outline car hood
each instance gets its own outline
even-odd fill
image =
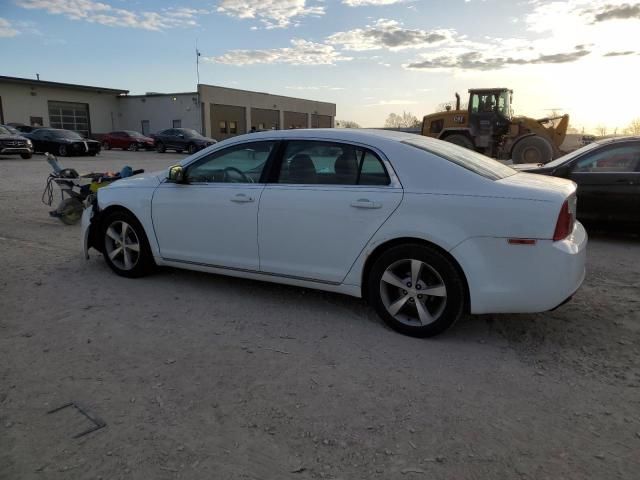
[[[9,135],[0,135],[0,140],[27,140],[27,137],[20,135],[11,134]]]
[[[121,179],[114,182],[105,188],[133,187],[146,188],[158,186],[167,175],[168,169],[159,171],[139,174],[134,176]]]
[[[514,198],[526,198],[535,200],[548,201],[563,200],[576,191],[576,184],[570,180],[544,175],[522,172],[499,180],[495,182],[505,196],[511,196]]]

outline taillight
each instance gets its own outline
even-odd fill
[[[568,198],[563,204],[558,217],[553,237],[553,241],[557,241],[562,240],[569,236],[573,230],[574,224],[575,219],[570,207],[570,201]]]

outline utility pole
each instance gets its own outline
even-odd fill
[[[196,70],[197,80],[196,89],[197,105],[198,115],[200,126],[202,136],[205,134],[204,130],[205,130],[204,126],[202,110],[202,104],[201,106],[199,87],[200,82],[199,69],[199,59],[201,55],[200,51],[198,50],[197,37],[195,44],[196,62]]]

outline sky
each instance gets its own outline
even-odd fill
[[[2,75],[35,78],[36,72],[44,80],[126,89],[133,93],[194,91],[196,87],[196,43],[200,52],[200,83],[204,83],[337,103],[337,119],[354,121],[364,127],[381,127],[389,113],[408,111],[419,117],[434,112],[439,104],[453,100],[456,91],[465,99],[469,88],[506,87],[513,89],[515,114],[536,117],[548,116],[552,110],[570,114],[572,127],[589,132],[601,125],[620,131],[640,115],[640,96],[637,88],[640,71],[640,0],[171,0],[0,0],[0,52]]]

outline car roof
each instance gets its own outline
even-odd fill
[[[622,142],[629,141],[640,141],[640,136],[625,136],[621,137],[613,137],[601,139],[598,139],[592,143],[596,143],[600,145],[606,145],[606,144]]]
[[[414,138],[417,134],[410,133],[376,129],[319,128],[321,129],[301,129],[279,130],[272,130],[250,133],[242,136],[242,140],[266,138],[275,139],[273,138],[302,139],[310,138],[319,139],[349,141],[359,143],[378,143],[381,141],[393,141],[400,142],[407,139]]]

